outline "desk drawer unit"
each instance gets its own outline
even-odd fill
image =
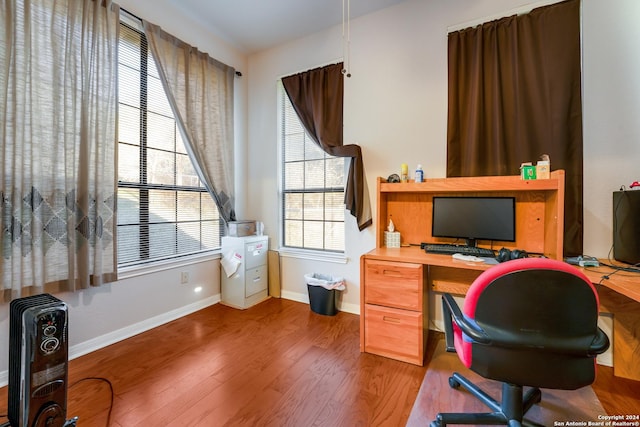
[[[267,264],[259,267],[246,270],[245,285],[245,298],[248,298],[258,293],[266,291],[268,286]]]
[[[420,264],[364,259],[362,264],[363,274],[363,293],[362,310],[363,316],[362,327],[364,351],[419,365],[423,365],[424,350],[426,342],[427,330],[424,319],[428,319],[426,304],[428,300],[425,294],[424,266]]]
[[[396,262],[365,260],[366,303],[412,310],[421,310],[422,306],[423,272],[423,266],[419,264],[402,263]]]
[[[365,351],[387,357],[415,364],[422,365],[423,361],[423,327],[423,317],[422,312],[365,304]]]

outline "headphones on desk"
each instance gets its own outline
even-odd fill
[[[528,257],[528,253],[524,250],[518,249],[511,250],[504,247],[500,249],[496,258],[500,263],[505,262],[511,260],[519,259]]]

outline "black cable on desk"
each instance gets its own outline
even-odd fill
[[[615,270],[613,274],[614,274],[621,271],[633,273],[640,274],[640,268],[637,264],[629,267],[611,264],[601,262],[600,265],[608,267],[614,270]],[[611,260],[608,261],[611,262]]]

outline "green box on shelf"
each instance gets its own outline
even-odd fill
[[[535,180],[536,178],[536,166],[531,165],[521,166],[521,176],[523,180]]]

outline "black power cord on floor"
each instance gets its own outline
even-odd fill
[[[101,377],[86,377],[75,382],[69,386],[69,390],[78,384],[87,381],[100,381],[105,382],[109,386],[110,392],[110,402],[109,407],[106,424],[107,427],[110,425],[111,416],[113,408],[114,400],[114,391],[112,383],[108,379]],[[5,426],[0,426],[1,427]]]
[[[69,390],[78,384],[87,381],[100,381],[105,382],[109,386],[110,392],[110,402],[109,407],[106,424],[107,427],[110,425],[111,416],[113,408],[114,400],[114,391],[112,383],[108,379],[101,377],[86,377],[75,382],[69,386]],[[6,422],[0,425],[0,427],[12,427],[9,421]],[[8,418],[8,414],[0,414],[0,418]],[[75,422],[72,418],[72,423],[69,425],[75,425]]]

